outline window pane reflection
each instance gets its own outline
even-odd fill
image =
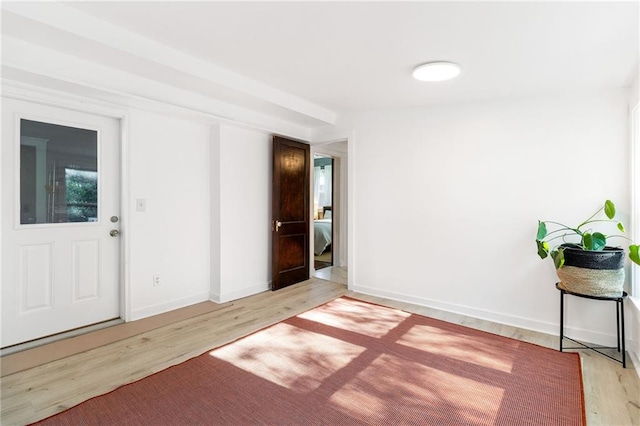
[[[21,119],[20,128],[20,224],[83,222],[98,221],[98,204],[97,131]]]

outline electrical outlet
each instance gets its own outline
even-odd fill
[[[153,286],[160,286],[161,282],[160,275],[158,274],[154,275],[153,276]]]

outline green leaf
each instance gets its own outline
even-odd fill
[[[596,232],[592,234],[592,249],[590,250],[598,251],[602,250],[605,248],[606,244],[606,237],[603,233]]]
[[[606,236],[598,232],[592,233],[594,234],[589,233],[585,233],[582,238],[582,246],[584,250],[593,251],[598,251],[603,250],[606,244]]]
[[[617,227],[622,233],[626,232],[624,225],[620,222],[617,223]]]
[[[545,222],[538,221],[537,240],[542,240],[547,234],[547,230]]]
[[[538,254],[541,259],[545,259],[548,255],[549,253],[549,244],[546,242],[538,240],[536,240],[538,252]]]
[[[630,245],[629,248],[630,253],[629,254],[629,258],[635,263],[639,265],[640,265],[640,255],[639,251],[640,247],[639,245]]]
[[[616,213],[615,207],[614,203],[610,200],[606,200],[605,203],[604,207],[604,211],[606,215],[609,219],[613,219]]]
[[[560,269],[564,264],[565,263],[564,254],[564,250],[561,248],[558,249],[551,252],[551,255],[554,261],[554,265],[556,269]]]

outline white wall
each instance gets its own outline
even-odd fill
[[[640,267],[632,265],[635,287],[627,306],[628,306],[627,313],[630,325],[629,330],[630,340],[629,351],[637,366],[640,361],[640,294],[636,294],[640,288]],[[634,214],[634,219],[631,228],[634,234],[634,242],[640,243],[640,171],[637,170],[640,163],[640,149],[638,133],[640,130],[636,124],[635,128],[631,133],[631,143],[636,145],[630,151],[632,160],[631,164],[632,170],[632,180],[633,180],[631,197],[635,205],[633,206]],[[629,110],[631,114],[640,101],[640,71],[635,81],[630,90],[629,99]],[[639,376],[640,370],[637,370]]]
[[[538,220],[557,220],[572,223],[586,219],[607,197],[615,201],[623,219],[629,219],[629,184],[627,128],[627,91],[618,90],[582,97],[546,97],[430,108],[381,111],[356,114],[353,123],[357,155],[354,160],[355,196],[354,290],[404,300],[556,334],[559,317],[559,294],[553,285],[557,281],[552,263],[538,259],[534,239]],[[568,300],[567,322],[574,336],[601,343],[611,343],[615,330],[613,305],[572,298]]]
[[[212,254],[219,257],[212,260],[213,285],[211,289],[211,299],[220,303],[268,290],[271,277],[271,167],[272,147],[270,134],[224,124],[213,129],[218,143],[217,153],[211,157],[211,169],[214,177],[213,182],[219,186],[218,194],[219,200],[212,202],[219,208],[218,219],[212,214],[212,226],[219,219],[219,239],[212,238]]]
[[[142,111],[133,111],[130,118],[129,141],[129,223],[122,224],[129,246],[129,256],[128,273],[131,315],[129,319],[137,319],[209,299],[210,283],[210,213],[209,158],[210,132],[208,126],[170,117]],[[136,211],[136,199],[146,199],[146,212]],[[152,278],[155,273],[161,276],[161,286],[153,286]]]

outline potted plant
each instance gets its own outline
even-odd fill
[[[578,293],[596,296],[620,296],[623,290],[624,282],[624,267],[625,253],[623,248],[606,246],[609,238],[628,238],[622,235],[608,235],[592,230],[592,224],[616,223],[617,229],[624,234],[625,230],[623,223],[614,220],[616,213],[615,205],[612,201],[606,200],[603,206],[590,217],[574,228],[554,221],[538,221],[538,227],[536,240],[539,257],[544,259],[550,255],[554,262],[558,276],[564,289]],[[630,260],[639,265],[640,261],[639,245],[630,244],[628,256]],[[549,231],[547,225],[553,225],[556,229]],[[607,219],[598,217],[603,211]],[[559,242],[552,247],[549,243],[553,241]]]

